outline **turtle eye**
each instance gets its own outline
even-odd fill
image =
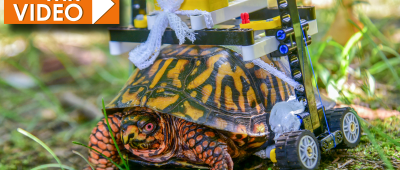
[[[147,123],[144,127],[145,132],[150,133],[155,129],[154,124],[152,123]]]

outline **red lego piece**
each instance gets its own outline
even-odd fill
[[[250,23],[249,16],[249,15],[246,11],[245,13],[241,13],[242,24],[246,24]]]

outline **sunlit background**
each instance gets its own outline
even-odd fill
[[[4,25],[4,0],[0,0],[0,146],[0,169],[30,169],[36,167],[46,168],[58,165],[53,156],[39,144],[18,132],[17,128],[25,129],[47,144],[66,167],[80,169],[87,164],[84,159],[71,151],[76,151],[87,157],[87,148],[72,144],[72,140],[87,144],[90,131],[101,117],[101,100],[110,101],[118,92],[134,68],[128,61],[128,55],[110,56],[108,45],[109,37],[107,26],[67,26],[67,30],[62,26],[46,25],[26,26]],[[338,105],[354,107],[362,117],[367,120],[372,136],[363,136],[360,146],[353,150],[331,152],[322,156],[322,167],[326,169],[347,169],[370,168],[375,169],[400,168],[400,123],[399,119],[400,101],[400,0],[303,0],[298,3],[316,6],[319,31],[313,38],[310,50],[320,89],[323,94],[337,101]],[[121,0],[122,19],[121,25],[130,25],[130,0]],[[271,0],[271,6],[277,5],[275,1]]]

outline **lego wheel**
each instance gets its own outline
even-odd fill
[[[303,169],[307,170],[319,168],[318,167],[320,163],[321,155],[318,141],[315,137],[314,134],[307,130],[303,130],[299,131],[288,132],[283,134],[277,139],[276,146],[276,155],[277,163],[280,169]]]
[[[359,144],[361,136],[361,128],[358,120],[356,115],[352,112],[351,113],[351,108],[337,108],[339,109],[331,110],[327,111],[327,117],[330,129],[333,132],[338,130],[342,131],[344,135],[343,142],[339,144],[336,148],[341,149],[347,149],[356,147]]]

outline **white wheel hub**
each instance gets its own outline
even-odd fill
[[[317,145],[315,141],[311,136],[305,135],[300,139],[299,146],[299,150],[298,150],[300,158],[302,163],[306,168],[311,169],[315,168],[316,165],[318,161],[318,153],[319,151]]]
[[[353,143],[355,143],[357,140],[360,134],[359,135],[360,131],[359,128],[359,123],[356,116],[353,113],[349,112],[344,116],[343,121],[343,131],[344,135],[348,142]]]

